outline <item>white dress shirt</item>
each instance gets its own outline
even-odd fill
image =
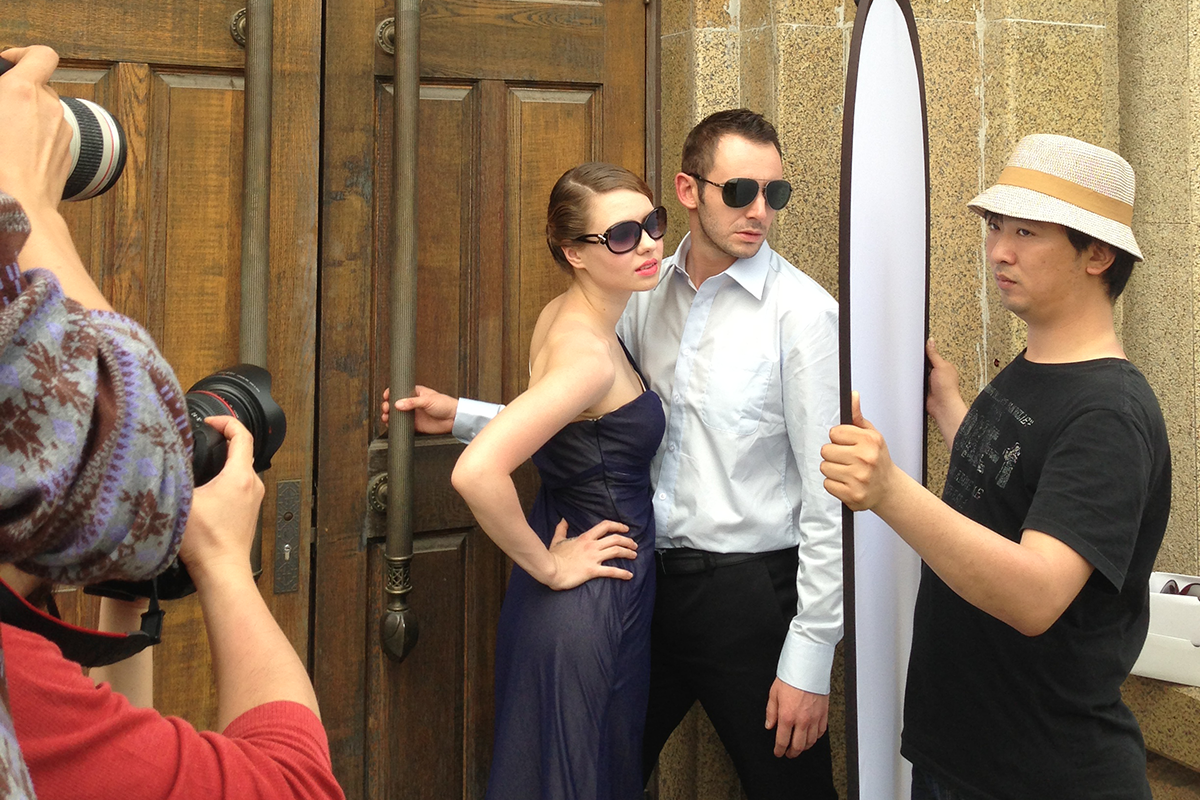
[[[839,418],[838,305],[826,291],[764,244],[754,257],[736,260],[727,270],[694,287],[684,268],[691,235],[663,263],[657,288],[633,295],[616,329],[656,393],[662,398],[668,426],[652,465],[657,550],[684,546],[712,552],[766,552],[799,546],[798,603],[777,667],[777,676],[792,687],[827,695],[834,650],[843,630],[841,504],[824,490],[819,451]],[[496,413],[496,406],[461,399],[453,433],[465,441]]]
[[[834,647],[842,636],[841,504],[824,490],[819,451],[839,419],[838,331],[836,300],[764,243],[755,256],[740,260],[696,288],[685,271],[690,234],[663,264],[663,273],[655,290],[633,294],[617,330],[666,408],[667,428],[652,467],[657,548],[688,547],[715,552],[764,552],[799,546],[798,605],[777,668],[777,676],[793,687],[828,694]]]

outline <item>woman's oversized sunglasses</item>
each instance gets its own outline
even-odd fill
[[[722,189],[722,199],[727,206],[733,208],[744,208],[755,200],[760,190],[759,182],[750,178],[735,178],[720,184],[709,180],[697,174],[689,174],[695,179]],[[760,188],[769,206],[776,211],[783,209],[789,201],[792,193],[792,185],[784,180],[773,180]]]
[[[667,224],[667,213],[665,207],[660,206],[653,209],[645,219],[640,222],[633,220],[619,222],[611,226],[603,234],[588,234],[575,238],[573,241],[604,244],[613,254],[622,254],[632,251],[638,246],[643,230],[652,240],[659,240],[665,235]]]

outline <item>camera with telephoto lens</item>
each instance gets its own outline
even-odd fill
[[[60,97],[65,119],[72,129],[71,152],[72,168],[63,193],[63,200],[85,200],[102,194],[114,185],[124,169],[128,147],[123,129],[115,117],[102,107],[90,101],[71,97]],[[0,76],[16,65],[0,58]]]
[[[198,487],[213,479],[222,469],[227,457],[228,442],[223,434],[203,420],[213,416],[233,416],[243,424],[253,436],[254,470],[261,473],[270,468],[271,459],[285,440],[286,420],[283,410],[270,395],[271,377],[267,370],[251,364],[240,364],[204,377],[184,394],[194,442],[193,461],[194,484]],[[161,600],[177,599],[191,594],[196,590],[184,565],[176,558],[167,569],[154,578],[142,581],[106,581],[86,587],[85,593],[127,600],[150,597],[154,591]]]

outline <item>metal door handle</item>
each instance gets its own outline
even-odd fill
[[[271,67],[273,44],[273,0],[249,0],[248,6],[235,14],[230,23],[231,35],[247,50],[244,87],[243,206],[241,249],[241,305],[239,355],[240,361],[267,368],[268,318],[269,246],[272,79]],[[262,528],[260,516],[251,554],[251,563],[256,576],[262,572]],[[275,574],[275,591],[280,592],[280,576]]]
[[[392,391],[396,397],[413,395],[415,384],[417,253],[416,201],[418,104],[419,96],[419,0],[395,0],[396,42],[394,55],[393,198],[393,228],[395,247],[391,272],[390,316],[391,320],[390,369]],[[412,588],[410,569],[413,551],[413,458],[414,438],[413,413],[394,413],[390,428],[388,455],[387,532],[385,548],[385,587],[386,609],[380,621],[381,645],[391,659],[401,662],[414,648],[419,632],[416,615],[406,599]]]

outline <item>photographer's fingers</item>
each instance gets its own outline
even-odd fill
[[[3,51],[0,57],[17,64],[0,77],[0,113],[6,121],[0,132],[0,151],[7,155],[0,167],[3,188],[20,202],[31,215],[44,205],[49,209],[57,208],[70,167],[71,127],[65,123],[57,93],[48,85],[58,61],[58,55],[48,47],[37,46]]]
[[[225,509],[230,521],[244,522],[249,520],[252,525],[257,518],[258,511],[265,492],[264,484],[253,468],[253,436],[242,423],[230,416],[208,417],[205,421],[225,436],[228,442],[226,461],[220,472],[209,485],[215,484],[225,497]],[[197,493],[207,487],[197,487]]]
[[[58,209],[71,168],[70,146],[72,133],[57,94],[48,84],[58,63],[58,56],[47,47],[30,47],[3,51],[4,61],[18,62],[0,78],[0,152],[6,156],[0,160],[0,189],[16,199],[29,219],[31,232],[21,249],[18,262],[22,270],[40,267],[48,269],[57,276],[65,294],[89,308],[107,310],[111,307],[88,273],[73,243],[69,229]]]
[[[14,76],[18,76],[38,85],[47,84],[58,65],[59,57],[54,50],[45,46],[36,45],[26,47],[6,49],[0,52],[0,57],[15,65],[8,73]]]
[[[205,421],[223,435],[229,443],[227,462],[253,464],[253,436],[243,424],[232,416],[216,416],[205,419]]]
[[[218,575],[243,574],[249,567],[248,556],[264,491],[263,483],[253,471],[253,437],[243,424],[231,416],[208,417],[205,422],[224,435],[229,443],[226,462],[221,471],[211,482],[195,488],[191,515],[180,553],[198,587]]]

